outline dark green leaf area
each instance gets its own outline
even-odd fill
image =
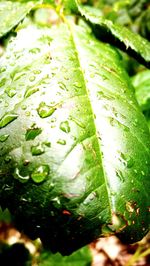
[[[2,84],[0,91],[0,121],[1,125],[0,132],[1,136],[0,149],[0,201],[3,208],[8,208],[13,215],[17,225],[33,238],[40,237],[45,246],[56,252],[67,255],[102,235],[114,234],[126,229],[125,236],[128,242],[133,242],[139,240],[147,233],[149,222],[148,206],[149,196],[149,166],[150,162],[149,153],[150,141],[148,128],[137,104],[129,78],[121,65],[120,57],[114,48],[100,42],[94,38],[89,28],[84,28],[70,24],[60,24],[62,25],[42,29],[32,25],[19,31],[17,37],[10,40],[6,49],[6,53],[1,57],[0,68]],[[9,93],[12,89],[17,92],[13,95]]]
[[[22,21],[35,5],[36,3],[29,1],[27,2],[29,3],[20,3],[16,1],[17,2],[5,1],[0,1],[0,26],[1,24],[0,31],[0,38],[7,34],[10,31]]]
[[[109,20],[105,19],[105,17],[101,15],[98,15],[94,8],[92,7],[84,7],[80,5],[78,5],[78,9],[79,13],[83,16],[90,25],[91,26],[96,37],[103,41],[111,44],[114,45],[122,50],[126,52],[137,60],[141,63],[145,65],[146,67],[150,67],[150,42],[149,42],[145,39],[139,35],[131,31],[127,28],[122,26]],[[77,3],[79,1],[75,1],[77,5]]]

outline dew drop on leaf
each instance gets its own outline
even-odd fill
[[[123,163],[127,168],[131,168],[134,164],[134,162],[133,158],[129,156],[122,153],[121,152],[120,158],[121,156],[121,160]]]
[[[14,95],[15,97],[16,91],[16,89],[14,88],[8,88],[6,89],[5,90],[6,93],[11,99]]]
[[[31,152],[33,156],[37,156],[43,154],[45,151],[44,146],[42,144],[38,144],[36,145],[31,147]]]
[[[1,73],[5,72],[7,68],[5,67],[1,67],[0,69],[0,73]]]
[[[123,173],[119,170],[116,171],[116,175],[120,180],[120,181],[124,182],[125,180]]]
[[[15,170],[13,174],[14,178],[18,180],[22,183],[24,183],[28,182],[29,178],[30,178],[29,175],[25,176],[21,175],[20,172],[19,168],[15,168]]]
[[[49,166],[47,165],[40,165],[42,166],[38,166],[32,173],[31,176],[32,180],[36,183],[40,183],[44,181],[48,175],[49,173]]]
[[[70,128],[69,123],[68,121],[64,121],[60,123],[60,129],[66,133],[69,133],[70,132]]]
[[[56,142],[61,145],[66,145],[66,141],[62,139],[60,139]]]
[[[2,128],[6,126],[10,123],[16,119],[17,119],[18,115],[11,113],[6,113],[0,120],[0,128]]]
[[[44,102],[41,102],[37,110],[38,113],[41,118],[45,118],[50,116],[55,112],[56,108],[55,107],[46,105]]]
[[[27,129],[25,136],[25,138],[28,142],[28,140],[32,140],[36,138],[40,133],[41,135],[42,129],[40,128],[31,128]]]
[[[73,86],[75,86],[77,88],[81,88],[82,86],[83,85],[79,82],[77,80],[74,84],[73,82]]]
[[[40,88],[30,87],[28,88],[27,88],[25,92],[24,97],[27,98],[33,94],[34,93],[40,90],[38,89]]]
[[[36,77],[34,76],[32,76],[28,79],[32,82],[34,81]]]
[[[2,134],[4,135],[0,135],[0,142],[4,142],[8,139],[9,135],[7,134]]]

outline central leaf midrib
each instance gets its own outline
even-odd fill
[[[107,191],[109,206],[111,212],[112,208],[111,208],[113,204],[112,203],[109,194],[110,196],[110,191],[108,185],[106,173],[104,168],[106,167],[103,164],[102,156],[100,150],[101,152],[100,145],[98,139],[97,130],[96,126],[94,122],[95,121],[93,109],[90,99],[90,97],[87,88],[86,84],[87,85],[86,81],[84,77],[84,73],[82,69],[82,66],[80,62],[80,56],[77,49],[76,44],[74,37],[72,26],[68,23],[69,31],[70,29],[70,34],[74,48],[76,54],[76,58],[79,66],[80,72],[81,70],[83,82],[86,93],[87,98],[89,103],[89,105],[91,108],[91,112],[92,116],[93,126],[95,133],[97,144],[99,152],[98,154],[99,160],[101,164],[103,174],[106,190]]]

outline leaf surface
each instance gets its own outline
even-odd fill
[[[106,19],[105,18],[104,16],[100,16],[95,8],[87,6],[85,7],[81,5],[78,4],[78,1],[72,1],[75,2],[79,12],[86,20],[90,25],[92,28],[95,35],[101,40],[116,46],[126,52],[130,55],[132,56],[141,63],[150,68],[150,42],[145,39],[138,34],[135,33],[131,31],[127,28],[123,26]]]
[[[89,248],[87,246],[73,253],[72,255],[68,256],[63,256],[57,253],[58,254],[53,254],[49,252],[45,251],[44,250],[40,256],[39,261],[39,266],[58,266],[56,265],[65,266],[87,266],[91,265],[92,259],[91,253]]]
[[[0,199],[2,208],[8,208],[14,215],[17,225],[33,238],[40,237],[45,245],[55,252],[59,251],[64,255],[72,252],[102,235],[119,234],[126,242],[133,242],[142,238],[148,230],[149,222],[149,212],[148,214],[150,180],[149,176],[150,162],[150,141],[148,128],[135,99],[134,92],[129,79],[121,64],[120,56],[114,48],[95,39],[89,28],[65,24],[49,28],[39,28],[33,25],[19,31],[16,38],[12,38],[8,44],[5,54],[1,57],[0,62],[1,83],[0,88]]]
[[[27,2],[29,3],[23,3],[7,1],[0,1],[0,26],[1,24],[0,31],[0,38],[7,34],[10,31],[22,21],[25,17],[37,3],[36,3],[29,1]]]

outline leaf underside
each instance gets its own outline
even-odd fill
[[[90,25],[96,37],[103,41],[111,44],[114,45],[129,54],[129,55],[133,57],[142,64],[149,68],[150,68],[150,42],[145,39],[138,34],[135,33],[131,31],[127,28],[123,26],[106,19],[101,15],[101,16],[96,13],[95,14],[95,9],[91,7],[84,7],[80,5],[78,5],[77,4],[79,13],[83,16]]]
[[[142,238],[148,230],[149,222],[148,206],[149,196],[149,176],[150,158],[149,154],[150,140],[147,125],[134,97],[134,92],[129,79],[121,64],[120,57],[114,48],[97,40],[93,37],[89,28],[84,28],[70,24],[62,24],[48,29],[41,29],[33,25],[19,31],[16,38],[12,38],[7,47],[6,52],[0,59],[0,71],[1,75],[0,84],[0,177],[0,200],[2,208],[8,208],[14,216],[17,225],[33,238],[40,237],[44,244],[54,252],[58,251],[64,255],[68,254],[102,235],[117,234],[128,242],[134,242]]]

